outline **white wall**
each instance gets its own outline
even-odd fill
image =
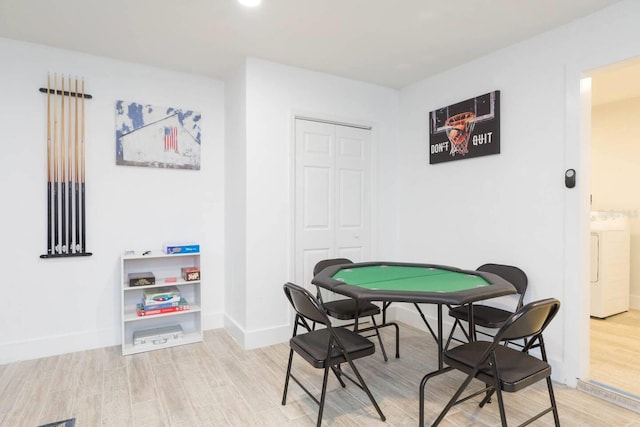
[[[373,125],[376,145],[387,155],[396,140],[398,91],[333,76],[255,59],[248,59],[246,65],[246,199],[246,253],[244,259],[229,259],[230,263],[246,269],[246,282],[227,283],[229,287],[246,287],[246,318],[233,333],[236,339],[248,348],[286,340],[291,334],[288,304],[282,290],[283,283],[293,279],[292,248],[293,201],[291,193],[293,188],[293,118],[295,113],[353,123]],[[392,234],[392,230],[383,223],[377,233],[384,235]],[[387,171],[393,162],[392,157],[381,161]],[[382,193],[389,191],[386,183],[380,183]],[[238,90],[232,96],[243,96]]]
[[[588,367],[588,249],[589,139],[581,106],[580,78],[592,69],[640,54],[640,1],[626,0],[602,11],[411,86],[398,93],[390,89],[254,59],[229,82],[226,102],[221,81],[0,39],[3,136],[5,143],[0,162],[0,174],[6,195],[1,228],[6,241],[1,250],[9,296],[0,303],[0,319],[7,329],[0,339],[1,362],[118,343],[118,258],[123,249],[157,247],[165,240],[199,240],[203,247],[207,328],[222,324],[224,288],[228,291],[225,325],[233,324],[233,336],[247,348],[284,340],[290,333],[288,310],[280,285],[292,277],[292,122],[295,113],[373,125],[376,143],[378,180],[376,258],[434,262],[472,268],[486,261],[519,264],[529,275],[531,286],[528,300],[551,296],[561,298],[564,307],[547,336],[556,379],[572,384]],[[88,259],[40,260],[37,256],[45,250],[44,98],[36,89],[44,84],[48,70],[84,76],[93,96],[88,113],[88,185],[89,248],[96,254]],[[113,104],[119,98],[199,109],[203,114],[203,169],[199,172],[116,167],[114,160]],[[427,157],[427,113],[434,109],[496,89],[501,90],[502,154],[430,166]],[[562,175],[569,166],[578,170],[578,187],[565,190]],[[171,211],[166,205],[194,199],[201,207]],[[223,206],[226,190],[239,191],[225,199],[242,210]],[[226,135],[223,105],[230,116]],[[238,167],[225,178],[225,167]],[[60,310],[60,296],[68,298]],[[225,216],[232,228],[225,231]],[[225,157],[225,147],[235,150]]]
[[[221,81],[0,38],[0,76],[2,143],[0,158],[0,180],[3,192],[1,232],[4,242],[0,247],[4,297],[0,299],[0,324],[4,327],[0,339],[0,363],[92,348],[120,344],[119,257],[125,249],[159,249],[166,241],[196,241],[202,245],[204,318],[205,329],[222,325],[224,262],[224,134],[223,85]],[[85,78],[86,92],[94,96],[86,105],[86,140],[87,248],[94,256],[62,259],[39,259],[46,250],[46,96],[37,90],[45,86],[48,72]],[[172,170],[115,166],[115,100],[123,100],[193,109],[202,113],[202,165],[200,171]]]
[[[640,158],[640,122],[638,118],[640,111],[640,97],[596,106],[592,109],[592,160],[591,193],[593,197],[592,210],[601,211],[621,211],[628,215],[631,234],[631,258],[630,303],[631,307],[640,309],[640,194],[637,190],[640,179],[640,169],[638,165]]]
[[[225,326],[241,344],[248,348],[285,340],[290,334],[288,308],[280,286],[292,278],[291,251],[292,126],[294,113],[372,125],[381,160],[380,194],[390,193],[399,94],[395,90],[253,59],[224,84],[216,80],[9,40],[0,40],[0,53],[9,65],[0,70],[4,103],[2,107],[7,139],[20,143],[8,144],[0,161],[2,180],[8,199],[21,201],[4,210],[3,235],[15,244],[1,249],[7,268],[6,283],[16,284],[1,309],[2,323],[9,326],[0,343],[0,363],[86,349],[119,344],[119,257],[125,249],[156,249],[168,240],[197,241],[202,245],[205,328]],[[38,256],[46,251],[45,159],[46,143],[45,96],[36,90],[46,84],[47,71],[86,77],[86,91],[95,97],[87,103],[87,191],[88,245],[93,257],[41,260]],[[115,101],[119,99],[189,108],[203,112],[202,169],[198,172],[115,166]],[[386,213],[378,226],[385,253],[393,246],[395,213]],[[65,294],[64,310],[49,301]],[[29,271],[28,281],[22,278]]]
[[[246,73],[244,65],[225,81],[225,110],[226,132],[225,138],[226,154],[225,162],[226,182],[225,229],[226,272],[225,285],[224,326],[235,337],[241,336],[246,320],[246,250],[247,246],[246,219],[247,194],[246,189],[246,89]]]
[[[531,283],[526,301],[552,296],[563,300],[562,312],[551,326],[547,339],[556,379],[573,384],[588,368],[587,323],[588,317],[587,276],[588,256],[583,243],[588,235],[588,135],[581,134],[580,77],[590,69],[640,54],[640,30],[635,22],[640,13],[640,2],[625,1],[600,12],[403,89],[400,102],[399,175],[399,200],[394,208],[402,212],[397,239],[403,242],[395,254],[400,259],[441,263],[473,268],[488,261],[516,264],[527,272]],[[501,91],[501,154],[434,165],[428,165],[428,111],[497,89]],[[564,188],[563,173],[569,167],[578,170],[578,188],[571,190]]]

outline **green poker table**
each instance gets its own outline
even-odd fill
[[[383,324],[387,323],[385,316],[388,305],[395,302],[412,303],[418,312],[438,346],[438,370],[443,370],[442,354],[444,351],[442,306],[467,305],[469,312],[469,318],[473,320],[473,303],[479,301],[516,293],[516,287],[496,274],[441,265],[399,262],[363,262],[330,266],[318,273],[312,280],[313,285],[354,299],[358,302],[375,301],[383,301]],[[433,329],[418,304],[433,304],[437,306],[437,331]],[[469,321],[469,337],[475,337],[475,325]]]
[[[440,265],[411,263],[387,262],[366,262],[331,266],[323,270],[312,279],[312,283],[330,291],[363,301],[377,301],[461,305],[477,301],[516,293],[516,289],[507,281],[495,274]]]

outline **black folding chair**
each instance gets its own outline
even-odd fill
[[[479,267],[475,270],[496,274],[511,283],[516,289],[519,298],[514,311],[518,310],[522,307],[525,293],[528,286],[528,279],[526,274],[518,267],[508,265],[488,263]],[[474,304],[473,309],[474,329],[478,326],[489,329],[498,329],[504,325],[506,321],[514,312],[495,307],[481,304]],[[445,347],[447,350],[451,341],[465,342],[453,336],[458,326],[465,336],[467,342],[474,340],[474,336],[471,340],[461,322],[469,322],[469,307],[465,305],[449,309],[449,315],[455,319]],[[476,329],[476,333],[493,338],[493,335],[487,333]]]
[[[478,406],[483,407],[491,398],[493,394],[497,394],[502,427],[506,427],[507,423],[502,392],[516,392],[545,378],[551,405],[525,422],[521,426],[531,423],[549,412],[553,412],[556,427],[561,426],[551,380],[551,368],[548,363],[542,333],[558,312],[561,303],[556,299],[551,298],[530,303],[524,306],[510,317],[496,334],[493,341],[473,341],[446,351],[443,356],[444,362],[450,367],[426,375],[420,383],[419,425],[424,426],[424,398],[426,382],[440,373],[453,369],[467,373],[467,377],[432,425],[437,426],[452,407],[480,394],[486,394]],[[486,387],[467,396],[459,398],[474,378],[484,383]],[[501,344],[507,341],[527,338],[527,343],[521,351]],[[527,353],[535,342],[540,351],[541,359]]]
[[[396,353],[395,357],[399,359],[399,328],[396,322],[386,322],[386,313],[383,313],[383,322],[380,326],[376,323],[375,316],[381,313],[380,307],[372,302],[361,302],[351,298],[345,298],[327,302],[323,301],[319,286],[316,296],[329,316],[341,320],[355,320],[361,318],[370,317],[373,326],[364,328],[359,328],[354,325],[354,330],[362,334],[371,331],[375,332],[385,361],[389,361],[386,352],[379,330],[381,328],[392,326],[395,328],[396,340]],[[344,258],[323,259],[315,265],[313,272],[314,276],[324,269],[330,266],[344,264],[352,264],[351,260]],[[366,335],[366,337],[371,337],[374,335]]]
[[[343,327],[332,327],[330,320],[317,299],[305,289],[292,283],[286,283],[283,288],[286,295],[296,312],[293,336],[290,340],[290,352],[282,401],[282,405],[286,404],[287,391],[290,377],[319,405],[317,427],[321,425],[327,386],[329,370],[332,370],[343,388],[347,385],[342,380],[343,376],[358,386],[366,393],[379,415],[382,421],[386,419],[358,370],[352,361],[375,353],[375,346],[371,341],[355,332]],[[294,351],[309,363],[316,368],[324,369],[324,375],[320,402],[291,372]],[[341,363],[348,363],[356,377],[357,381],[340,368]],[[308,322],[313,322],[325,325],[322,329],[312,330]],[[303,327],[306,331],[298,335],[298,326]]]

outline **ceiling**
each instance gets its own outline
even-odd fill
[[[209,76],[223,79],[249,56],[394,88],[400,88],[474,59],[608,6],[620,0],[264,0],[260,7],[252,9],[241,6],[234,0],[0,0],[0,37],[32,42],[112,58]]]

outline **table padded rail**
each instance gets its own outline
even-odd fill
[[[334,292],[362,300],[452,304],[456,305],[515,293],[515,289],[509,282],[494,274],[440,265],[386,262],[370,262],[330,266],[313,278],[312,283]]]

